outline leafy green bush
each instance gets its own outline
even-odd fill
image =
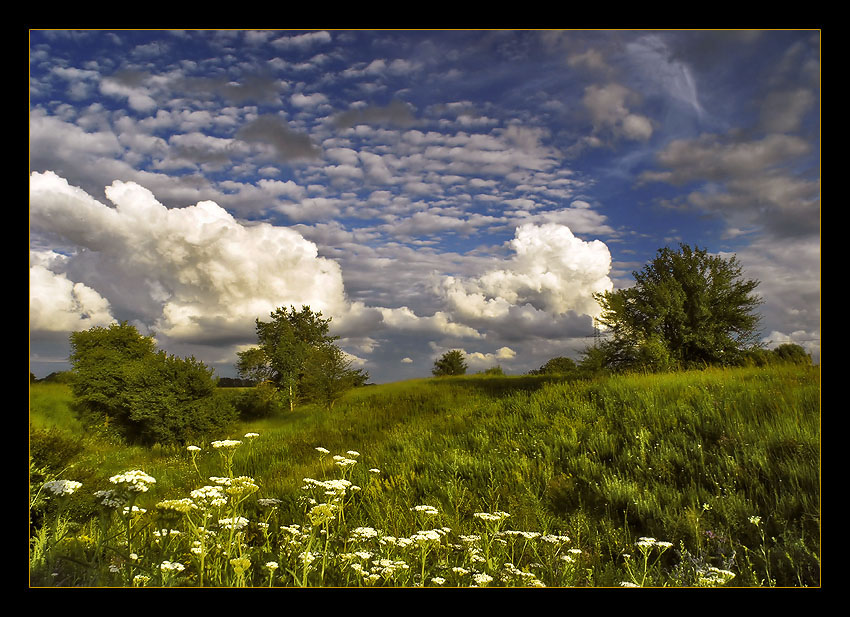
[[[90,426],[113,427],[127,442],[147,445],[183,443],[199,436],[213,435],[222,431],[238,417],[229,399],[218,392],[210,369],[193,357],[181,358],[155,350],[153,340],[140,335],[135,328],[125,322],[104,328],[99,327],[71,334],[73,374],[72,387],[81,419]]]

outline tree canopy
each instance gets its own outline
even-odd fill
[[[435,361],[432,370],[432,374],[438,377],[442,376],[465,375],[467,368],[467,364],[463,352],[459,350],[452,350],[445,353]]]
[[[364,384],[369,375],[361,370],[352,370],[343,353],[334,343],[339,337],[329,335],[330,318],[323,318],[321,312],[315,312],[305,305],[299,310],[293,306],[289,308],[278,308],[270,314],[270,321],[255,320],[258,346],[239,353],[236,367],[240,377],[252,380],[256,383],[271,382],[287,400],[291,410],[302,395],[318,397],[326,404],[331,390],[337,396],[348,387]],[[323,390],[316,385],[321,379],[326,383]]]
[[[545,375],[568,374],[575,372],[578,368],[574,360],[568,357],[558,356],[550,359],[538,369],[534,369],[529,372],[530,375]]]
[[[603,310],[597,321],[607,328],[609,336],[597,346],[594,353],[602,352],[606,365],[611,368],[640,367],[661,370],[676,366],[684,368],[709,365],[726,365],[738,363],[743,351],[758,344],[758,325],[761,317],[753,311],[762,301],[754,292],[759,281],[743,279],[741,266],[734,255],[728,258],[709,254],[706,250],[679,244],[679,251],[668,248],[659,249],[655,258],[640,271],[633,273],[635,284],[629,288],[594,295]]]

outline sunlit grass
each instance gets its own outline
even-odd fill
[[[283,416],[247,422],[220,438],[242,441],[232,454],[231,476],[251,478],[259,489],[230,513],[246,519],[243,553],[211,556],[202,569],[217,568],[203,575],[189,545],[172,541],[167,555],[158,547],[152,556],[185,566],[183,571],[154,569],[153,557],[148,555],[149,584],[286,586],[423,585],[458,586],[481,585],[611,586],[648,585],[819,586],[820,389],[818,368],[774,367],[767,369],[712,370],[664,375],[636,375],[588,381],[495,377],[430,379],[367,387],[350,392],[331,412],[305,406]],[[62,478],[84,482],[59,517],[54,504],[44,507],[44,517],[67,537],[51,542],[48,523],[34,536],[31,571],[35,584],[103,584],[111,577],[62,562],[61,576],[54,576],[45,558],[65,550],[103,552],[97,503],[75,508],[69,504],[86,499],[86,491],[108,488],[108,478],[127,469],[143,469],[156,479],[155,500],[183,499],[222,473],[223,459],[210,443],[197,443],[198,452],[181,447],[136,449],[95,442],[78,455]],[[355,487],[339,504],[305,489],[305,477],[320,482],[341,478]],[[497,529],[488,529],[482,513],[507,513]],[[159,528],[155,503],[147,504],[148,528]],[[538,540],[543,536],[571,538],[556,548]],[[340,468],[333,455],[355,462]],[[80,534],[95,542],[81,549]],[[271,510],[259,500],[275,500]]]

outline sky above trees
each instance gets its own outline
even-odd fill
[[[39,377],[67,368],[69,332],[126,320],[171,354],[196,356],[225,376],[235,376],[236,353],[256,343],[254,324],[278,307],[307,305],[329,318],[341,348],[377,382],[429,376],[434,360],[452,348],[465,351],[470,373],[499,364],[506,373],[526,372],[557,356],[574,357],[593,340],[594,292],[624,288],[659,248],[683,242],[722,255],[736,254],[746,277],[760,280],[763,340],[768,347],[791,341],[820,357],[820,33],[816,31],[247,31],[44,31],[30,31],[30,369]]]

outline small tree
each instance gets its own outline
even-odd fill
[[[337,337],[328,336],[330,319],[323,319],[321,312],[314,313],[309,306],[304,306],[299,310],[282,308],[278,308],[270,314],[271,321],[267,322],[256,320],[256,328],[258,347],[251,348],[238,354],[237,370],[240,377],[250,379],[258,383],[267,380],[271,381],[285,396],[292,411],[297,400],[299,387],[307,360],[314,349],[332,343]]]
[[[438,377],[442,376],[465,375],[467,368],[467,364],[463,352],[459,350],[453,350],[445,353],[434,362],[434,366],[432,370],[432,374]]]

